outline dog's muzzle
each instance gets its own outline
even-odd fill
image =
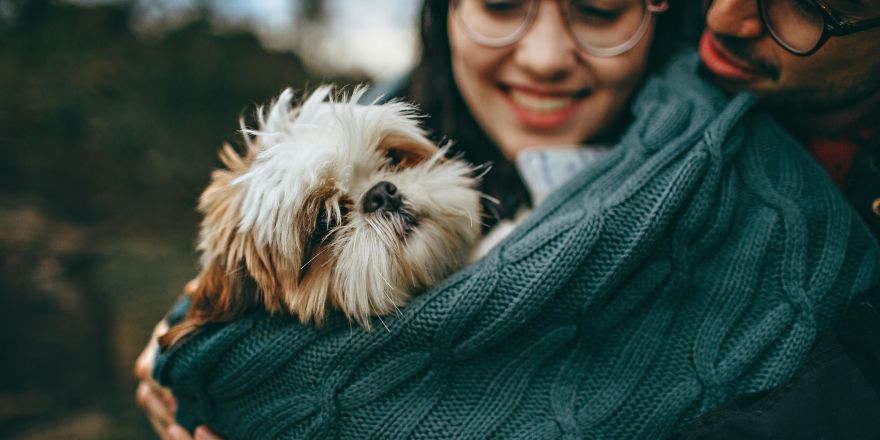
[[[379,210],[391,213],[398,212],[402,205],[402,197],[397,187],[389,181],[381,181],[366,192],[362,200],[362,209],[364,213],[372,213]]]

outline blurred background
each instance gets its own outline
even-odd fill
[[[194,247],[199,219],[194,207],[212,168],[220,166],[215,154],[224,141],[240,145],[237,120],[241,115],[252,122],[255,108],[289,86],[299,90],[326,82],[346,84],[378,82],[407,72],[418,53],[416,22],[421,1],[411,0],[0,0],[0,309],[0,439],[139,439],[156,438],[134,400],[133,363],[153,328],[198,269]]]

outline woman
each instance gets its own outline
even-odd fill
[[[414,99],[432,117],[427,123],[435,134],[457,140],[457,147],[473,163],[494,162],[493,170],[484,183],[483,191],[500,200],[496,218],[512,218],[517,211],[530,203],[530,195],[513,164],[531,148],[615,141],[629,122],[627,109],[630,101],[649,68],[659,65],[672,42],[653,39],[655,35],[672,35],[657,31],[661,26],[675,26],[675,16],[669,13],[659,15],[655,26],[654,17],[668,6],[666,2],[621,1],[606,9],[608,3],[539,1],[427,1],[424,11],[423,25],[426,55],[401,95]],[[138,371],[144,381],[139,390],[139,400],[163,433],[171,422],[170,397],[149,384],[151,354],[147,353]],[[648,272],[644,281],[662,283],[666,281],[649,277],[653,272]],[[179,427],[170,426],[166,432],[183,435]],[[714,401],[725,396],[723,390],[714,390],[718,395]],[[650,270],[664,271],[663,266],[651,266]],[[658,301],[659,308],[670,305]],[[681,393],[694,392],[682,388]]]
[[[537,148],[555,149],[585,144],[612,143],[629,121],[628,103],[649,70],[657,70],[678,43],[680,25],[685,14],[681,6],[669,9],[668,1],[619,0],[611,2],[580,1],[464,0],[427,0],[422,11],[423,58],[410,77],[385,87],[385,97],[400,97],[417,103],[429,117],[425,124],[435,141],[454,139],[453,149],[474,164],[491,164],[491,169],[484,177],[481,190],[498,203],[485,203],[487,232],[500,220],[512,219],[532,204],[532,197],[515,165],[520,152]],[[174,398],[150,379],[154,348],[148,348],[139,360],[136,374],[142,381],[137,394],[138,403],[145,408],[157,430],[175,438],[185,438],[185,431],[170,423]]]

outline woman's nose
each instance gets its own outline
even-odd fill
[[[706,13],[706,25],[708,29],[716,34],[744,39],[755,39],[761,36],[764,30],[756,0],[715,0],[711,1]]]
[[[577,62],[577,47],[566,30],[562,15],[557,1],[545,1],[539,1],[537,15],[527,32],[517,44],[514,60],[522,68],[535,78],[541,80],[554,80],[566,76],[568,72]]]

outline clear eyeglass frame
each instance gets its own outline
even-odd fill
[[[559,0],[561,13],[567,34],[577,45],[583,51],[591,55],[602,57],[611,57],[620,55],[630,50],[639,43],[646,33],[656,14],[666,11],[669,6],[667,0],[644,0],[644,14],[640,23],[634,34],[622,43],[611,47],[599,47],[585,43],[572,32],[572,15],[570,11],[570,1]],[[468,25],[460,12],[459,4],[463,0],[453,0],[451,6],[459,25],[466,35],[475,42],[486,47],[499,48],[511,45],[519,41],[528,31],[537,15],[540,0],[530,0],[527,14],[518,28],[508,35],[500,37],[487,37],[472,30]]]

